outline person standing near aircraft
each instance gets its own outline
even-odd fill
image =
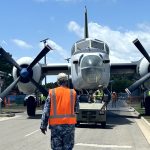
[[[76,92],[74,89],[70,89],[66,86],[68,86],[68,75],[67,75],[64,73],[59,73],[57,79],[57,80],[59,87],[52,89],[49,90],[49,96],[48,96],[44,106],[43,112],[41,120],[41,124],[40,128],[42,133],[45,134],[46,134],[47,128],[48,123],[49,123],[49,127],[51,130],[51,148],[54,150],[72,150],[74,146],[75,127],[76,121],[75,111],[77,104],[76,96]]]
[[[94,102],[102,102],[104,97],[103,87],[104,86],[100,85],[98,86],[98,90],[95,91],[93,95],[94,99]]]
[[[116,92],[113,92],[112,95],[112,107],[115,106],[116,107],[117,96]]]

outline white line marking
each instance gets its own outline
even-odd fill
[[[74,145],[78,146],[82,146],[93,147],[108,148],[118,148],[127,149],[131,149],[132,147],[133,146],[121,145],[104,145],[92,144],[78,143]]]
[[[3,121],[13,119],[20,117],[21,116],[15,116],[13,117],[0,117],[0,122]]]
[[[37,129],[39,130],[36,130],[24,136],[27,137],[39,131],[41,129]]]

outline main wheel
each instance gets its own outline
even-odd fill
[[[35,116],[36,106],[36,101],[34,97],[33,96],[29,96],[29,97],[26,102],[27,106],[27,112],[28,116]]]
[[[80,126],[80,122],[76,121],[78,122],[74,125],[77,127],[79,127]]]
[[[150,115],[150,97],[148,95],[145,99],[145,113],[146,115]]]
[[[105,122],[101,122],[101,126],[102,128],[106,128],[106,122],[104,121]]]

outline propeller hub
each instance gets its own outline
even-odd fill
[[[20,76],[23,78],[25,78],[29,76],[29,72],[28,72],[27,68],[22,68],[20,72]]]

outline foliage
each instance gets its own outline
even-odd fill
[[[124,92],[125,92],[125,88],[129,87],[131,85],[135,82],[136,78],[136,76],[134,75],[114,75],[112,76],[110,81],[112,81],[112,83],[110,83],[108,88],[111,90],[111,87],[113,92],[113,90],[116,91],[117,93]]]
[[[52,82],[46,84],[46,89],[50,89],[54,88],[58,86],[57,83],[57,82],[52,83]]]
[[[11,64],[7,61],[6,60],[3,56],[0,55],[0,71],[4,72],[7,74],[3,77],[4,81],[4,84],[2,88],[2,90],[6,88],[7,86],[13,82],[13,77],[11,76],[13,65]],[[10,53],[9,55],[11,56]]]

